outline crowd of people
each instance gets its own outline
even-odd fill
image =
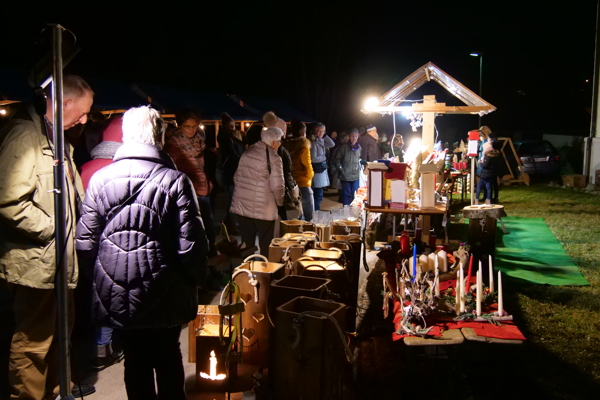
[[[75,289],[88,281],[90,309],[81,312],[90,315],[96,327],[94,369],[101,370],[125,358],[125,385],[129,399],[185,399],[183,366],[179,338],[182,325],[195,318],[197,311],[197,287],[207,285],[207,259],[216,256],[217,226],[214,216],[217,193],[225,197],[227,215],[223,221],[231,234],[241,234],[241,247],[252,248],[258,243],[258,251],[266,257],[278,218],[311,220],[329,187],[339,189],[341,203],[349,205],[358,186],[361,164],[379,159],[389,152],[402,157],[402,136],[389,141],[379,139],[376,128],[370,125],[361,136],[359,130],[328,134],[325,124],[307,125],[296,118],[288,124],[272,112],[265,113],[261,128],[240,132],[229,114],[223,113],[214,148],[207,147],[206,133],[201,128],[201,115],[190,109],[177,113],[175,123],[168,124],[152,107],[138,107],[104,121],[99,114],[90,114],[94,92],[83,79],[73,75],[64,77],[65,166],[68,203],[66,219],[67,237],[64,252],[68,274],[69,322],[73,327]],[[58,352],[56,328],[56,307],[55,210],[53,204],[54,141],[51,93],[47,93],[45,111],[31,106],[15,117],[0,131],[0,285],[0,335],[1,345],[0,398],[49,399],[58,396]],[[72,392],[77,395],[93,393],[92,385],[75,385]],[[113,346],[113,333],[119,338],[120,350]]]

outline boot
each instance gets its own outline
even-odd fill
[[[491,204],[491,199],[486,199],[485,204],[487,205],[491,205],[492,203]]]
[[[112,342],[105,345],[97,346],[97,353],[92,363],[92,369],[96,371],[101,371],[110,366],[120,362],[124,357],[123,351],[116,351],[112,349]]]
[[[479,200],[477,199],[474,200],[474,205],[479,205]]]

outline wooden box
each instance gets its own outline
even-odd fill
[[[563,182],[564,186],[569,187],[585,188],[587,185],[587,178],[585,175],[573,174],[571,175],[563,175]]]
[[[269,301],[270,310],[275,314],[276,308],[292,300],[297,297],[307,297],[311,298],[322,299],[326,297],[326,286],[331,280],[322,278],[302,276],[298,275],[290,275],[272,283]]]
[[[336,324],[343,330],[345,323],[345,305],[333,302],[303,297],[298,297],[277,308],[277,324],[272,365],[269,374],[275,392],[273,398],[280,400],[295,400],[299,399],[322,400],[343,398],[341,391],[345,359],[343,343]],[[324,316],[300,314],[307,311],[324,313]],[[330,316],[335,322],[331,321],[326,315]]]
[[[217,319],[216,324],[208,324],[197,330],[194,336],[194,341],[193,352],[196,365],[196,386],[199,391],[206,392],[223,392],[227,391],[229,385],[229,381],[234,381],[237,377],[237,361],[229,361],[229,370],[227,370],[226,355],[227,349],[230,342],[229,330],[227,326],[224,327],[224,334],[225,344],[221,344],[219,334],[219,323]],[[214,376],[211,376],[211,363],[216,361],[216,367],[214,372]],[[189,351],[190,357],[192,353],[191,346]],[[218,306],[210,306],[216,309]]]
[[[361,227],[361,223],[359,221],[339,220],[331,222],[331,234],[334,235],[360,234]]]
[[[280,221],[280,237],[287,233],[300,233],[308,231],[314,231],[315,225],[311,222],[306,221],[302,220],[298,220],[294,219],[295,220],[284,220]]]
[[[269,343],[272,327],[267,307],[270,290],[272,282],[285,276],[284,264],[278,263],[258,261],[250,261],[244,263],[234,270],[235,282],[240,287],[240,296],[245,304],[245,310],[242,314],[242,324],[243,356],[244,364],[268,366]],[[258,282],[257,289],[259,297],[256,297],[255,287],[250,282],[249,273],[235,273],[241,269],[249,270]]]
[[[285,240],[279,239],[273,239],[270,245],[269,250],[269,254],[268,261],[273,262],[279,263],[284,262],[283,259],[285,256],[289,256],[290,261],[294,262],[306,251],[307,247],[307,242],[305,241]]]

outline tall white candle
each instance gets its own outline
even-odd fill
[[[477,277],[476,290],[477,294],[476,301],[476,307],[477,317],[481,316],[482,309],[482,300],[483,296],[482,283],[482,269],[480,268],[477,272]]]
[[[503,304],[503,299],[502,278],[501,271],[498,271],[498,316],[502,316],[504,315]]]
[[[435,288],[435,296],[440,296],[439,279],[439,261],[437,256],[436,255],[435,262],[435,282],[434,280]]]
[[[490,262],[489,269],[489,283],[490,293],[493,293],[494,291],[494,282],[493,267],[491,263]]]
[[[455,311],[456,315],[459,315],[460,313],[460,280],[458,279],[456,280],[455,295]]]

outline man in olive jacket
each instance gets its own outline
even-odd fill
[[[0,133],[0,292],[12,299],[12,310],[15,320],[15,328],[12,337],[9,371],[12,398],[43,399],[58,396],[58,341],[55,335],[56,317],[56,298],[55,285],[56,261],[55,256],[53,158],[54,151],[53,118],[50,98],[47,98],[47,113],[42,118],[30,107],[23,116],[13,118]],[[80,178],[70,156],[74,149],[65,141],[65,175],[68,205],[66,219],[67,235],[64,253],[68,270],[68,288],[74,289],[77,283],[78,272],[74,246],[77,198],[84,193]],[[65,130],[86,122],[93,100],[93,93],[87,83],[77,76],[65,76],[63,83],[63,124]],[[72,301],[72,290],[68,296]]]

